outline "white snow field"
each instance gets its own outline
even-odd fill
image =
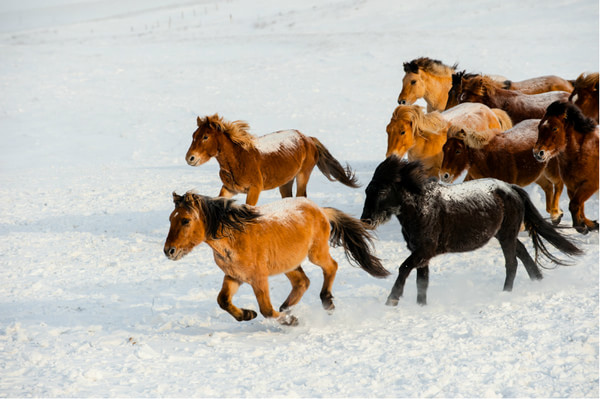
[[[322,206],[333,206],[359,218],[366,185],[386,152],[386,128],[401,88],[402,63],[425,55],[470,71],[503,75],[515,81],[551,73],[574,80],[580,73],[598,71],[598,2],[570,0],[469,1],[307,0],[204,1],[162,0],[23,0],[0,2],[0,397],[599,397],[599,233],[580,235],[571,228],[566,189],[561,199],[564,232],[586,251],[572,266],[543,270],[544,280],[531,282],[520,265],[512,294],[501,292],[505,273],[502,253],[496,240],[474,252],[433,258],[427,307],[417,306],[414,272],[397,307],[384,306],[400,264],[409,254],[395,219],[379,228],[375,246],[391,276],[380,281],[349,265],[340,248],[331,250],[340,267],[333,289],[336,310],[331,316],[323,310],[318,296],[323,277],[318,266],[303,265],[313,285],[292,312],[301,320],[298,327],[286,327],[261,317],[240,324],[217,306],[216,299],[223,277],[205,243],[177,263],[162,254],[173,204],[170,192],[193,190],[215,196],[220,189],[216,160],[192,169],[184,159],[198,117],[218,112],[228,120],[247,120],[256,135],[292,128],[319,138],[340,161],[351,164],[364,187],[356,190],[326,180],[316,168],[308,187],[308,197]],[[277,308],[289,292],[289,283],[283,275],[271,278],[271,295]],[[237,305],[258,310],[252,290],[246,284],[233,299]],[[542,190],[534,185],[526,188],[539,210],[545,210]],[[598,219],[598,194],[585,203],[588,217]],[[277,201],[280,195],[274,190],[262,193],[259,204]],[[531,239],[523,232],[519,237],[531,251]]]

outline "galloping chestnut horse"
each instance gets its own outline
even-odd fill
[[[549,75],[525,80],[518,82],[514,82],[507,80],[500,82],[492,78],[492,82],[499,88],[519,91],[525,94],[538,94],[553,91],[561,91],[572,92],[574,86],[568,81],[555,75]],[[480,74],[470,73],[466,73],[466,71],[460,71],[452,74],[452,85],[448,93],[447,105],[445,109],[447,110],[459,104],[459,99],[463,89],[463,82],[477,76],[481,76]]]
[[[503,111],[497,109],[493,110],[482,104],[476,103],[470,103],[461,105],[442,113],[436,111],[425,114],[422,108],[416,105],[404,105],[396,108],[386,129],[388,136],[387,156],[394,154],[402,158],[408,152],[408,160],[420,160],[424,165],[428,175],[437,177],[442,160],[442,147],[446,140],[447,130],[453,125],[459,125],[475,130],[499,129],[505,130],[511,127],[510,117]]]
[[[547,163],[538,162],[533,156],[532,151],[538,136],[538,129],[539,119],[522,121],[505,132],[495,129],[479,132],[459,127],[450,128],[448,132],[448,138],[443,147],[443,161],[440,170],[440,179],[446,183],[452,183],[466,168],[467,174],[465,181],[483,178],[494,178],[523,187],[535,181],[542,187],[546,196],[546,209],[550,215],[553,223],[558,225],[563,214],[559,207],[559,201],[563,186],[562,180],[558,174],[557,164],[555,160],[548,161],[554,164],[547,168]]]
[[[598,230],[599,226],[597,221],[590,220],[584,215],[584,202],[599,189],[599,136],[598,129],[594,120],[585,116],[578,107],[569,102],[554,102],[548,108],[539,125],[538,139],[534,147],[533,152],[538,161],[543,162],[554,157],[558,159],[560,175],[564,181],[570,201],[569,206],[573,221],[573,227],[579,232],[584,234],[591,230]]]
[[[189,192],[182,196],[173,193],[175,208],[170,217],[170,228],[164,247],[164,253],[169,259],[179,260],[202,242],[206,242],[213,251],[215,261],[225,274],[222,288],[218,296],[218,304],[238,321],[250,320],[258,316],[255,311],[234,306],[231,299],[243,282],[252,285],[262,315],[288,325],[298,324],[294,316],[283,313],[298,302],[308,288],[310,281],[301,268],[301,262],[306,258],[323,269],[324,281],[320,296],[324,308],[330,311],[334,309],[333,298],[331,291],[338,265],[330,255],[329,245],[343,245],[347,258],[375,277],[386,277],[389,273],[371,251],[371,236],[361,221],[332,208],[320,208],[306,198],[288,198],[278,202],[259,207],[236,205],[232,199],[207,197]],[[274,310],[270,300],[268,277],[285,272],[292,285],[291,293],[281,306],[279,312]]]
[[[581,254],[580,250],[563,236],[549,223],[543,219],[522,188],[494,179],[475,180],[460,184],[445,186],[428,179],[418,162],[409,163],[395,156],[390,156],[378,166],[366,190],[366,198],[361,219],[375,227],[395,215],[401,224],[403,237],[411,253],[399,268],[399,274],[386,303],[395,307],[403,293],[406,278],[413,269],[417,268],[417,302],[425,306],[429,275],[429,260],[437,255],[450,252],[467,252],[482,247],[494,236],[500,243],[505,260],[506,276],[504,286],[504,291],[511,291],[517,270],[517,257],[521,260],[531,279],[543,279],[537,263],[538,251],[555,263],[563,263],[546,249],[543,238],[562,252],[572,255]],[[523,221],[531,237],[536,254],[535,260],[529,255],[526,248],[517,238]]]
[[[403,64],[405,75],[402,81],[402,88],[398,98],[398,105],[410,105],[420,98],[424,98],[427,103],[427,109],[429,113],[434,110],[440,111],[445,110],[448,93],[452,83],[452,75],[458,65],[448,66],[437,60],[431,59],[427,57],[422,57]]]
[[[238,193],[246,193],[246,203],[253,206],[257,203],[260,192],[278,187],[282,197],[291,197],[294,180],[296,180],[296,196],[306,196],[306,187],[311,173],[315,165],[331,181],[336,180],[352,188],[360,187],[348,164],[344,169],[317,138],[306,136],[296,130],[279,131],[260,137],[256,137],[248,133],[249,125],[241,121],[228,122],[216,114],[197,119],[198,128],[193,135],[193,140],[186,155],[186,162],[192,166],[199,166],[215,156],[220,166],[219,175],[223,183],[219,196],[230,197]]]
[[[599,73],[593,73],[589,74],[581,74],[576,80],[574,84],[574,88],[568,100],[579,107],[584,115],[595,120],[597,124],[600,123],[599,118]]]
[[[518,91],[512,90],[508,90],[497,87],[493,80],[485,76],[476,76],[462,82],[462,93],[459,98],[459,103],[470,102],[479,102],[484,104],[491,108],[499,108],[507,112],[515,124],[527,119],[538,119],[543,116],[548,105],[554,101],[560,100],[564,101],[568,99],[569,93],[561,91],[556,91],[532,95],[524,94]]]

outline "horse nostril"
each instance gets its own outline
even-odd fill
[[[449,179],[449,175],[448,173],[444,173],[443,175],[443,179],[445,180]]]
[[[538,155],[540,158],[544,156],[545,152],[542,150],[541,149],[538,153]]]
[[[188,159],[189,162],[193,162],[195,159],[195,157],[194,156],[190,156]]]
[[[404,105],[406,104],[406,100],[399,100],[398,103],[400,105]]]
[[[165,246],[164,251],[165,255],[168,257],[169,257],[175,254],[175,249],[174,247],[166,248]]]

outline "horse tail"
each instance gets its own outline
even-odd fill
[[[549,251],[541,239],[543,238],[560,251],[568,255],[580,255],[584,252],[572,243],[572,242],[559,232],[555,226],[543,219],[536,207],[532,203],[526,191],[519,186],[513,185],[513,188],[521,198],[525,208],[524,219],[525,229],[528,230],[534,246],[536,263],[538,263],[538,253],[541,252],[548,260],[559,265],[567,265],[568,263],[555,257]]]
[[[500,125],[500,129],[501,131],[505,131],[513,127],[513,125],[512,121],[510,117],[504,110],[497,108],[493,108],[492,110],[495,114],[497,118]]]
[[[346,257],[350,262],[359,266],[368,273],[373,276],[379,278],[387,277],[390,273],[382,266],[380,259],[373,254],[372,236],[363,222],[350,216],[339,210],[327,207],[322,209],[330,223],[331,231],[329,242],[333,247],[342,246],[344,249]]]
[[[344,167],[333,157],[325,146],[315,137],[309,137],[317,148],[318,154],[317,165],[319,169],[329,181],[338,181],[347,186],[354,188],[360,187],[360,186],[354,172],[353,172],[348,164]]]

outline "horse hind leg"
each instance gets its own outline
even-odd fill
[[[399,273],[395,283],[387,299],[386,304],[388,306],[397,306],[400,297],[402,297],[406,280],[412,270],[422,266],[424,268],[428,266],[429,258],[422,257],[413,252],[401,265],[399,268]],[[427,267],[427,272],[423,271],[420,274],[417,278],[418,297],[417,300],[420,304],[419,300],[426,302],[426,293],[428,285],[428,269]]]
[[[516,233],[513,239],[508,239],[500,240],[501,247],[504,255],[505,259],[506,276],[504,285],[503,290],[508,292],[512,291],[513,286],[518,264],[516,255],[517,249],[516,250],[517,244]]]
[[[540,280],[544,278],[538,266],[535,262],[531,257],[522,242],[517,239],[516,244],[516,256],[520,259],[524,266],[531,280]]]
[[[251,284],[259,305],[260,313],[266,318],[275,318],[280,323],[284,325],[297,325],[298,321],[296,317],[275,311],[273,307],[270,298],[268,280],[266,276],[263,278],[258,278]]]
[[[429,283],[429,269],[428,265],[417,268],[417,275],[416,279],[417,287],[417,303],[423,306],[427,304],[427,291]]]
[[[292,188],[294,181],[294,179],[293,179],[279,187],[279,190],[282,198],[292,197]]]
[[[324,309],[330,312],[334,310],[335,306],[333,302],[332,287],[337,272],[338,266],[337,262],[330,256],[328,243],[326,244],[318,250],[314,250],[309,253],[309,260],[322,268],[324,279],[322,288],[320,294],[320,298]]]
[[[569,190],[568,192],[570,200],[569,205],[570,214],[572,214],[573,226],[579,233],[586,234],[590,231],[597,230],[599,229],[599,225],[597,221],[590,220],[585,216],[584,209],[585,202],[595,191],[588,189],[581,188],[576,191]]]
[[[292,290],[287,298],[281,306],[279,310],[281,312],[287,311],[291,307],[297,304],[300,300],[310,285],[310,281],[300,266],[299,266],[294,270],[285,274],[290,281],[292,286]]]

